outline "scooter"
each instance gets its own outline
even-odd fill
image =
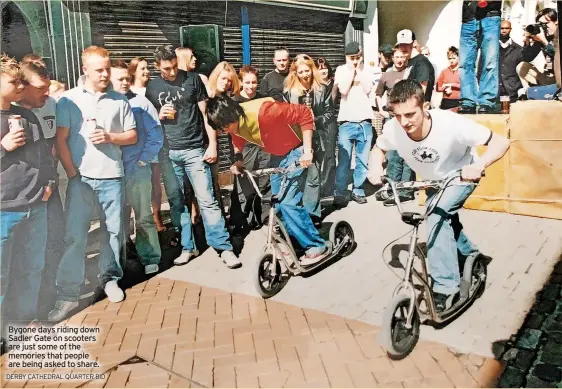
[[[392,299],[385,309],[382,326],[381,341],[391,359],[398,360],[405,358],[415,347],[419,339],[420,329],[420,324],[427,324],[437,327],[444,325],[458,316],[477,298],[482,294],[487,274],[486,264],[479,252],[473,253],[467,257],[461,270],[460,296],[457,302],[444,312],[437,312],[433,296],[432,281],[428,274],[425,254],[418,244],[418,230],[420,225],[432,213],[442,196],[446,188],[450,186],[455,179],[460,178],[460,172],[442,180],[416,181],[396,183],[386,176],[382,177],[383,187],[375,194],[375,198],[383,199],[393,194],[403,223],[413,226],[410,236],[409,252],[402,282],[395,288]],[[426,210],[424,214],[403,211],[398,194],[398,189],[420,190],[434,187],[437,191],[426,206]]]
[[[284,168],[269,168],[252,171],[244,170],[263,204],[270,204],[269,219],[267,227],[267,241],[262,251],[254,264],[255,284],[256,289],[262,298],[269,298],[274,296],[282,290],[292,276],[297,276],[307,274],[319,268],[335,258],[341,258],[347,256],[353,252],[356,246],[353,230],[349,223],[342,221],[335,222],[330,226],[328,243],[332,246],[332,253],[314,264],[306,266],[301,263],[287,231],[281,219],[277,215],[277,206],[281,201],[278,195],[268,198],[263,196],[254,178],[266,175],[280,174],[282,178],[280,195],[285,187],[288,173],[301,168],[297,165]]]

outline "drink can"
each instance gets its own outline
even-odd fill
[[[18,130],[23,128],[22,116],[20,115],[9,115],[8,120],[9,132],[14,132]]]
[[[88,118],[86,121],[86,127],[87,131],[91,134],[93,132],[94,132],[97,127],[97,122],[95,118]]]

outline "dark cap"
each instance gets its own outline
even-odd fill
[[[361,49],[359,43],[355,42],[349,42],[345,47],[345,55],[347,56],[352,55],[356,55],[360,53],[361,53]]]
[[[393,54],[393,46],[389,44],[384,44],[380,46],[379,51],[381,53],[385,55],[389,55]]]

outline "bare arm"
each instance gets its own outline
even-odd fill
[[[69,127],[57,127],[56,134],[56,141],[55,145],[59,156],[60,161],[69,179],[72,178],[78,174],[77,170],[73,163],[71,155],[67,142],[69,135]]]
[[[462,168],[462,178],[468,180],[479,180],[481,177],[485,169],[497,161],[506,153],[510,146],[509,140],[505,137],[494,133],[487,146],[486,152],[475,162]]]
[[[121,133],[108,133],[109,137],[109,143],[121,146],[130,145],[137,143],[138,138],[136,129],[132,129]]]
[[[198,107],[202,114],[204,121],[205,129],[209,140],[209,144],[208,148],[205,153],[204,159],[210,163],[214,163],[217,158],[217,137],[216,132],[208,123],[206,112],[207,103],[206,100],[198,101]]]

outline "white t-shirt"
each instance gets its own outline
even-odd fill
[[[375,76],[367,70],[363,69],[358,72],[350,89],[347,96],[341,95],[340,107],[337,122],[343,121],[358,122],[366,120],[374,119],[374,116],[369,95],[375,84]],[[348,84],[353,74],[348,65],[340,65],[336,70],[334,80],[336,85]]]
[[[378,137],[376,143],[377,147],[385,151],[396,150],[411,168],[425,180],[440,180],[445,178],[451,173],[474,162],[477,157],[474,146],[487,144],[492,136],[492,130],[458,114],[444,110],[431,110],[432,125],[429,133],[423,140],[415,141],[409,138],[404,130],[395,118],[387,122],[383,128],[382,135]]]
[[[55,137],[56,131],[56,101],[53,97],[48,97],[46,102],[44,106],[40,108],[33,108],[32,111],[38,118],[40,121],[45,139],[50,139]]]
[[[146,87],[139,88],[131,86],[130,89],[132,91],[136,94],[138,95],[145,96],[146,94]]]

